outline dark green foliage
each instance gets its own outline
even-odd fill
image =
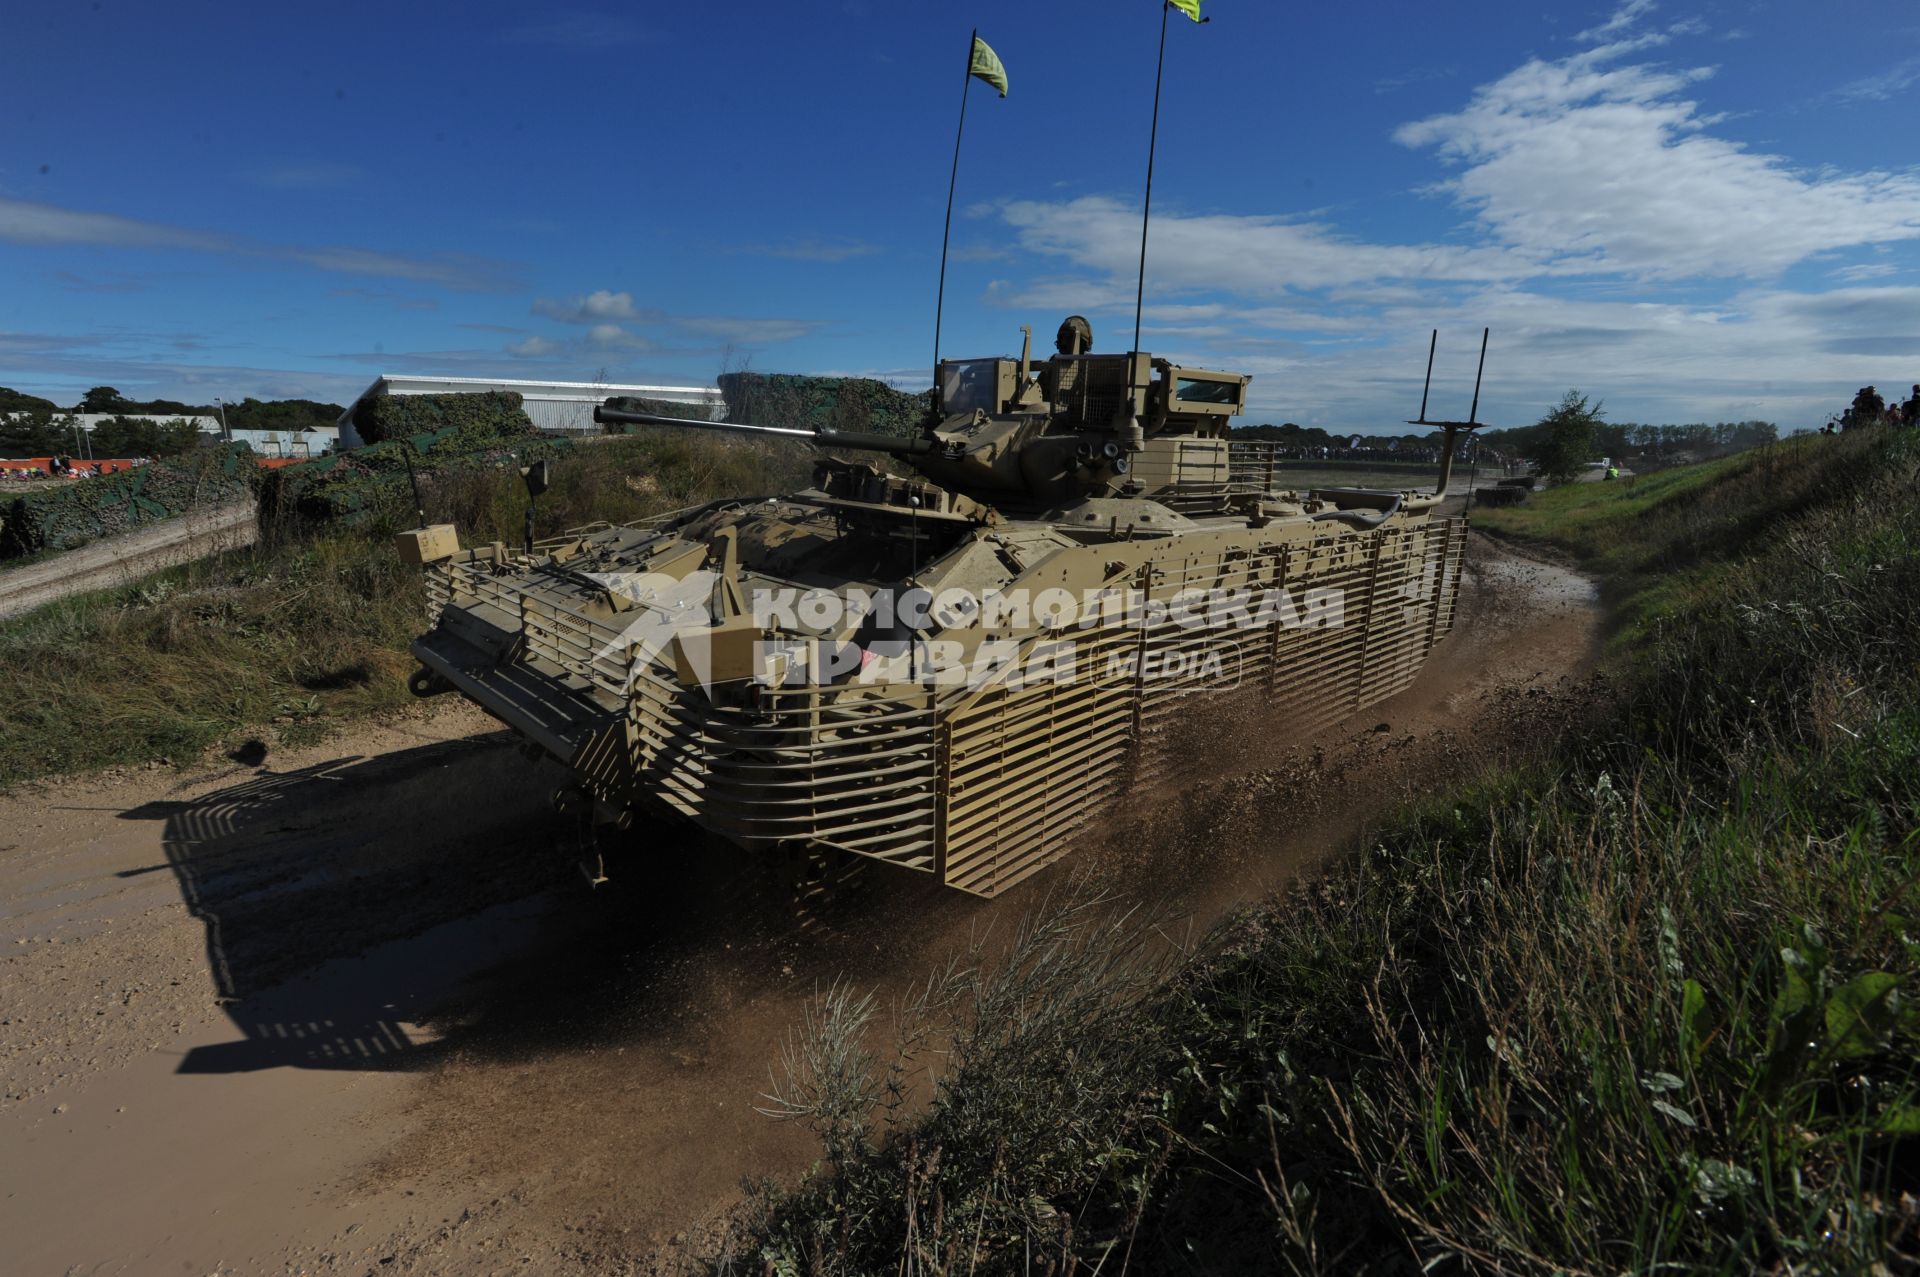
[[[72,481],[60,487],[26,493],[12,500],[0,529],[0,560],[51,550],[64,550],[162,520],[187,511],[249,498],[258,477],[251,453],[243,444],[214,447],[113,474]]]
[[[1591,446],[1596,454],[1617,459],[1633,457],[1641,470],[1679,460],[1698,461],[1756,447],[1778,440],[1779,433],[1775,423],[1753,421],[1654,425],[1595,421]],[[1483,432],[1480,437],[1485,446],[1518,456],[1531,457],[1552,431],[1546,420],[1534,425]]]
[[[17,418],[0,417],[0,457],[45,457],[72,450],[76,443],[74,432],[67,420],[46,409],[29,409]]]
[[[1602,405],[1589,403],[1586,397],[1570,389],[1559,405],[1538,423],[1541,431],[1529,454],[1540,474],[1554,482],[1569,482],[1582,473],[1594,456],[1594,433],[1603,415]]]
[[[6,387],[0,387],[0,415],[16,412],[38,412],[51,413],[58,410],[57,405],[51,401]]]
[[[234,430],[249,429],[294,432],[335,426],[344,409],[340,405],[302,399],[263,401],[249,397],[238,403],[228,403],[225,408],[227,427]]]
[[[379,395],[358,402],[352,421],[362,440],[369,444],[452,430],[474,447],[533,436],[536,431],[522,409],[522,396],[511,392],[488,392],[471,394]]]
[[[191,405],[178,401],[159,399],[144,401],[129,400],[113,387],[99,386],[89,389],[72,411],[89,414],[136,414],[150,416],[179,416],[214,415],[215,407],[208,405]]]
[[[197,423],[184,417],[161,421],[140,417],[117,416],[97,423],[90,433],[90,455],[105,458],[170,457],[199,448],[206,439]]]
[[[817,1122],[836,1151],[798,1190],[771,1190],[730,1259],[745,1270],[828,1273],[1197,1272],[1908,1272],[1920,1258],[1920,539],[1920,442],[1887,434],[1802,455],[1814,475],[1762,484],[1757,465],[1718,465],[1688,498],[1706,524],[1769,522],[1753,537],[1678,547],[1692,526],[1629,509],[1619,534],[1641,533],[1638,561],[1692,557],[1692,584],[1601,698],[1530,769],[1487,776],[1398,817],[1324,878],[1234,922],[1152,992],[1138,981],[1139,929],[1109,928],[1083,945],[1111,970],[1087,993],[1089,960],[1035,962],[1022,941],[999,972],[961,987],[933,1040],[953,1051],[923,1115],[871,1121],[884,1073],[830,1040],[867,1027],[855,1000],[836,990],[802,1035],[776,1109]]]
[[[904,393],[873,379],[737,372],[721,374],[717,380],[727,407],[727,419],[736,423],[810,429],[864,431],[907,437],[919,434],[930,413],[927,395]]]

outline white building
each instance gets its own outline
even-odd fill
[[[233,441],[248,444],[256,454],[266,457],[306,458],[320,456],[335,450],[339,443],[339,427],[329,426],[295,430],[246,429],[236,427],[230,431]]]
[[[337,419],[340,447],[357,447],[363,443],[352,423],[355,410],[362,401],[382,395],[412,395],[457,393],[512,392],[521,395],[525,412],[537,429],[577,433],[598,433],[601,429],[593,422],[593,409],[610,397],[631,397],[688,406],[690,415],[717,420],[724,406],[719,390],[709,386],[637,385],[594,382],[561,382],[479,378],[385,375],[376,379]]]

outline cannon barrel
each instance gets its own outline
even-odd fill
[[[594,419],[597,424],[625,424],[684,427],[742,434],[803,439],[824,447],[841,447],[903,455],[925,454],[935,451],[939,445],[935,440],[922,437],[905,438],[875,433],[762,426],[675,417],[629,411],[610,406],[618,400],[611,400],[595,408]]]

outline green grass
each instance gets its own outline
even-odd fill
[[[405,497],[352,531],[290,527],[269,529],[261,544],[166,570],[127,588],[77,596],[0,623],[0,785],[105,766],[166,760],[185,766],[209,748],[261,734],[291,745],[319,740],[355,718],[401,711],[413,704],[404,684],[415,665],[405,647],[425,626],[420,571],[400,564],[391,535],[416,519]],[[731,493],[760,494],[804,483],[809,463],[804,450],[661,431],[576,447],[554,466],[554,485],[539,502],[539,536],[598,520],[627,521]],[[522,540],[527,496],[516,472],[490,468],[450,474],[423,492],[429,520],[456,522],[465,543]]]
[[[1474,525],[1515,541],[1561,551],[1600,576],[1619,645],[1631,649],[1718,573],[1722,565],[1764,541],[1776,526],[1815,506],[1840,502],[1873,478],[1864,459],[1883,445],[1876,431],[1830,436],[1802,435],[1724,458],[1620,481],[1569,484],[1534,493],[1526,505],[1474,510]]]
[[[948,1053],[924,1111],[888,1101],[905,1091],[885,1052],[834,1048],[875,1035],[875,1008],[841,987],[800,1035],[774,1106],[821,1129],[829,1157],[803,1185],[762,1193],[726,1263],[754,1271],[959,1273],[1028,1271],[1701,1273],[1910,1271],[1920,1260],[1920,636],[1920,446],[1877,433],[1786,455],[1792,467],[1739,457],[1619,490],[1570,490],[1525,511],[1527,533],[1606,567],[1627,602],[1672,563],[1687,571],[1602,699],[1525,769],[1483,776],[1402,815],[1322,878],[1237,919],[1171,972],[1153,970],[1143,929],[1084,907],[1039,918],[1006,959],[962,958],[901,1012],[909,1073],[936,1042]]]

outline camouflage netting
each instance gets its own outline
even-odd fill
[[[927,395],[901,392],[877,380],[744,372],[721,375],[717,380],[728,410],[728,420],[743,424],[866,431],[908,437],[919,434],[930,408]]]
[[[523,397],[513,392],[487,392],[420,395],[379,395],[360,401],[354,408],[353,425],[366,445],[427,434],[442,435],[449,430],[457,431],[456,438],[471,438],[473,447],[493,446],[502,440],[532,436],[537,432],[523,410]]]
[[[294,522],[358,525],[381,513],[409,508],[408,461],[424,486],[451,469],[525,464],[536,457],[555,454],[566,446],[563,441],[542,439],[525,414],[518,394],[490,393],[386,397],[361,404],[356,413],[356,425],[366,437],[362,414],[373,404],[382,429],[428,426],[384,435],[381,442],[270,472],[261,486],[260,517],[264,526]]]
[[[64,486],[26,494],[11,502],[0,525],[0,560],[46,551],[65,550],[171,518],[191,510],[249,499],[259,481],[251,450],[242,443],[200,449],[112,474],[75,480]]]

